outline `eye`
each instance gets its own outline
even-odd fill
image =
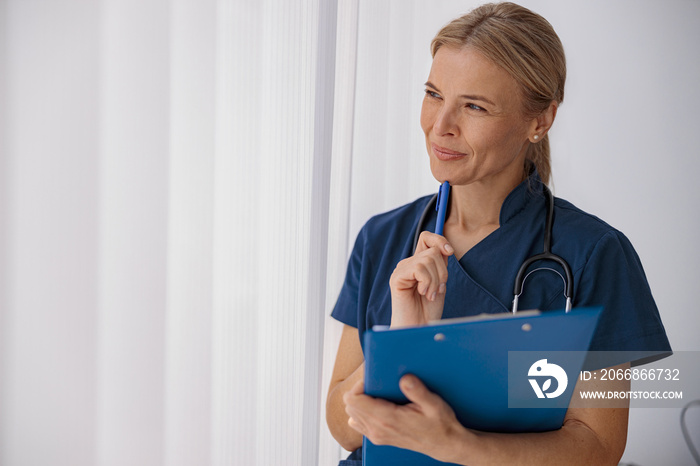
[[[441,97],[437,92],[433,91],[430,89],[426,89],[425,92],[426,96],[432,98],[437,99],[441,99]]]
[[[484,112],[485,110],[485,109],[474,104],[470,103],[465,106],[469,109],[481,112]]]

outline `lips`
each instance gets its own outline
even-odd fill
[[[439,160],[444,161],[451,161],[459,159],[467,156],[467,154],[451,150],[437,145],[433,143],[431,143],[433,153]]]

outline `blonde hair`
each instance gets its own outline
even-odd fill
[[[564,50],[560,40],[550,23],[541,16],[521,6],[508,2],[482,5],[463,16],[454,20],[441,29],[431,43],[431,51],[433,58],[442,45],[453,48],[472,47],[494,63],[507,71],[520,85],[525,117],[535,117],[545,111],[553,100],[559,104],[563,101],[566,76],[566,66]],[[551,166],[549,139],[546,134],[537,144],[530,144],[526,154],[526,171],[530,162],[536,167],[544,184],[550,183]]]

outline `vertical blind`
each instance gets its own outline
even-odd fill
[[[352,74],[354,56],[335,56],[338,24],[347,35],[338,42],[352,52],[357,1],[316,0],[170,0],[34,1],[6,0],[0,4],[2,60],[2,123],[0,212],[3,216],[0,326],[0,464],[104,465],[309,464],[338,462],[339,448],[329,435],[323,420],[324,381],[337,343],[337,327],[326,334],[329,294],[336,294],[346,256],[350,152],[345,150],[334,160],[333,131],[348,140],[351,129],[337,126],[337,111],[352,111],[352,76],[345,75],[340,89],[335,86],[336,62]],[[334,206],[335,224],[329,237],[329,206]]]
[[[220,39],[217,50],[214,197],[213,380],[213,464],[314,464],[317,456],[320,407],[320,383],[321,339],[325,312],[323,308],[331,144],[335,22],[335,5],[330,2],[297,1],[293,2],[223,2],[217,16],[217,34]]]

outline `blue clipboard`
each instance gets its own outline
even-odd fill
[[[392,330],[375,328],[364,333],[365,363],[365,394],[401,404],[408,402],[397,385],[404,374],[415,374],[432,391],[438,394],[454,409],[458,419],[466,427],[478,430],[496,432],[541,432],[560,428],[599,318],[602,308],[580,308],[566,313],[562,311],[526,311],[515,314],[497,314],[445,320],[426,326]],[[418,465],[429,466],[446,464],[414,451],[388,446],[376,446],[364,437],[363,444],[364,466]],[[547,365],[555,364],[564,370],[568,378],[565,390],[554,398],[539,399],[534,381],[543,377],[528,377],[527,370],[541,370],[535,363],[556,354],[556,361],[551,360]],[[509,407],[509,401],[531,399],[533,404],[517,408]],[[556,378],[555,383],[545,382],[539,391],[559,389],[560,379]]]

